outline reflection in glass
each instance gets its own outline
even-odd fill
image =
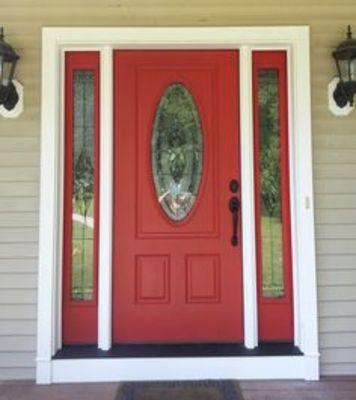
[[[73,300],[93,300],[94,242],[94,234],[93,236],[94,224],[93,212],[94,204],[94,72],[85,70],[76,70],[73,76],[73,93],[74,103],[73,141],[72,192],[72,285],[71,296]]]
[[[280,140],[279,115],[278,70],[272,69],[261,69],[258,75],[259,126],[260,164],[260,194],[261,224],[260,228],[261,234],[262,269],[263,273],[263,297],[280,297],[284,295],[282,232],[281,201],[280,174]]]
[[[174,83],[166,89],[161,98],[156,112],[151,143],[151,158],[153,178],[158,200],[164,211],[172,220],[177,221],[183,220],[191,210],[195,202],[201,180],[203,160],[203,148],[201,127],[198,112],[192,96],[186,87],[179,83]]]

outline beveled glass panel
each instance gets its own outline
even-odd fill
[[[9,62],[5,61],[2,64],[1,68],[0,66],[0,72],[1,82],[3,86],[8,86],[11,78],[13,74],[13,64]]]
[[[93,300],[94,244],[94,220],[93,216],[94,204],[94,71],[78,70],[73,73],[73,130],[72,157],[73,161],[72,168],[72,277],[71,296],[73,300]]]
[[[260,160],[260,199],[261,219],[260,223],[263,281],[262,280],[263,297],[280,297],[284,295],[283,244],[282,237],[281,191],[280,177],[281,173],[280,168],[280,139],[279,116],[278,70],[274,69],[261,69],[258,75],[259,126]]]
[[[187,216],[193,207],[197,197],[201,181],[203,162],[203,143],[201,125],[197,107],[189,90],[182,83],[174,83],[166,89],[161,98],[156,112],[153,129],[151,144],[151,155],[152,171],[157,199],[167,216],[174,221],[181,221]]]

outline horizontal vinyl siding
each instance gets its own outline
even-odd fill
[[[345,26],[355,20],[356,4],[354,0],[296,0],[286,3],[281,0],[193,0],[183,3],[178,0],[48,0],[1,0],[1,21],[9,40],[21,55],[18,77],[25,86],[25,111],[21,117],[13,121],[0,118],[0,378],[34,378],[35,354],[38,230],[39,159],[40,127],[40,50],[42,26],[146,26],[169,25],[196,26],[294,25],[305,24],[311,27],[312,118],[313,130],[319,311],[320,319],[321,372],[325,374],[356,374],[356,112],[345,118],[336,118],[329,113],[327,106],[327,84],[335,73],[330,56],[331,48],[342,39]]]
[[[322,366],[321,371],[325,374],[356,374],[356,178],[356,134],[355,115],[343,119],[333,118],[330,122],[330,126],[326,127],[327,121],[326,117],[320,119],[321,130],[319,136],[315,127],[319,125],[314,116],[314,164],[317,250],[320,346]]]
[[[24,75],[20,74],[19,78],[25,86],[25,111],[21,117],[15,120],[8,120],[0,119],[0,379],[33,379],[35,375],[36,335],[38,243],[39,167],[40,162],[39,142],[39,120],[38,81],[39,51],[35,63],[37,71],[32,68]],[[26,65],[26,51],[22,51],[19,45],[22,58],[21,62]],[[3,16],[7,10],[1,5]],[[4,20],[4,24],[10,31],[10,27]]]

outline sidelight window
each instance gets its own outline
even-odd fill
[[[65,59],[65,124],[65,142],[64,155],[65,163],[64,186],[64,221],[63,282],[63,342],[68,344],[75,343],[91,343],[96,342],[97,332],[97,276],[98,228],[99,146],[99,52],[67,52]]]
[[[291,340],[293,336],[292,281],[289,187],[288,127],[287,55],[285,51],[255,51],[253,55],[254,107],[255,182],[256,232],[259,308],[259,340]]]

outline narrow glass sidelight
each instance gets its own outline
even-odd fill
[[[263,273],[262,282],[263,297],[280,297],[284,295],[283,247],[282,228],[281,201],[280,147],[279,110],[279,97],[278,88],[279,86],[278,69],[261,69],[258,73],[258,93],[259,115],[259,152],[260,156],[259,160],[260,178],[260,206],[261,218],[260,222],[261,242],[262,264]]]
[[[94,248],[94,203],[94,72],[86,70],[78,70],[73,72],[73,93],[74,97],[73,108],[73,116],[72,171],[72,282],[71,298],[74,300],[93,300],[93,294]]]
[[[151,164],[154,184],[158,202],[168,217],[174,221],[180,221],[186,218],[194,206],[201,182],[203,163],[203,144],[201,124],[197,107],[189,90],[182,83],[173,83],[164,91],[157,108],[153,128],[151,143]]]

